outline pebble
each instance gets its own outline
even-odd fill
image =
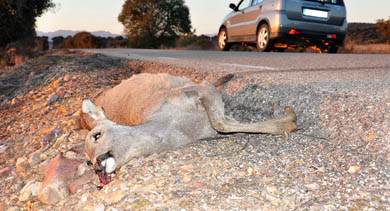
[[[44,183],[39,193],[38,192],[38,197],[41,202],[45,204],[52,205],[54,205],[60,202],[65,199],[69,196],[70,192],[68,184],[63,181],[59,180],[57,180],[49,183],[50,184],[45,184],[45,181]]]
[[[78,166],[77,172],[77,176],[81,176],[85,174],[86,171],[91,170],[91,167],[88,166],[86,162],[84,162]]]
[[[52,85],[54,88],[58,88],[60,86],[61,80],[61,79],[54,81]]]
[[[152,184],[148,184],[146,185],[142,185],[136,188],[135,192],[140,192],[147,193],[152,191],[156,191],[157,189],[156,185]]]
[[[311,183],[313,184],[308,184],[304,186],[309,190],[314,191],[319,189],[319,185],[315,183]]]
[[[150,201],[145,199],[140,199],[142,200],[137,200],[133,203],[131,205],[131,209],[134,210],[147,210],[144,208],[152,203]]]
[[[246,172],[244,171],[240,171],[239,174],[240,177],[242,177],[246,176]]]
[[[40,163],[41,159],[41,154],[39,149],[38,151],[36,151],[30,154],[28,162],[30,165],[32,167]]]
[[[96,206],[94,209],[94,211],[105,211],[105,205],[101,203],[100,203],[97,205]]]
[[[280,199],[277,198],[271,195],[267,194],[266,193],[265,198],[270,201],[272,205],[276,207],[279,206],[280,202],[281,202]]]
[[[8,177],[11,173],[12,172],[12,168],[8,167],[3,167],[5,168],[0,169],[0,178]]]
[[[41,153],[40,156],[40,160],[43,161],[47,160],[48,156],[44,153]]]
[[[16,171],[18,174],[19,175],[26,175],[29,169],[29,166],[28,161],[25,157],[21,157],[17,159],[16,164]]]
[[[64,156],[65,157],[69,159],[77,159],[78,158],[77,153],[72,151],[69,151],[65,153]],[[56,144],[57,146],[57,143]]]
[[[55,158],[50,161],[46,168],[42,187],[38,195],[39,200],[44,203],[52,205],[56,204],[69,196],[70,192],[68,181],[76,177],[77,169],[80,164],[78,161],[68,159],[63,157],[62,154],[58,154]]]
[[[1,154],[5,152],[6,152],[6,151],[8,148],[8,146],[1,144],[0,145],[0,154]]]
[[[72,182],[70,182],[69,187],[71,193],[74,193],[79,190],[83,190],[81,188],[85,185],[94,180],[95,175],[91,173],[88,174],[86,174],[75,180],[72,180]]]
[[[66,89],[64,87],[60,87],[58,88],[57,88],[56,92],[57,96],[63,98],[64,97],[66,93]]]
[[[186,171],[190,171],[194,170],[194,166],[190,164],[188,165],[184,165],[179,168]]]
[[[20,201],[24,202],[29,200],[33,197],[37,196],[38,192],[39,192],[42,185],[42,182],[41,182],[34,180],[29,182],[23,187],[24,188],[20,191],[19,200]]]
[[[348,171],[350,174],[354,174],[358,172],[359,172],[361,167],[359,166],[350,166],[348,170]]]
[[[274,186],[267,186],[266,188],[267,192],[271,194],[275,194],[279,192],[278,191],[276,187]]]
[[[56,140],[63,132],[64,131],[60,128],[55,128],[53,129],[44,136],[41,142],[41,147],[44,148],[49,145],[52,141]]]
[[[117,190],[119,191],[110,192],[103,195],[102,196],[103,201],[106,203],[110,205],[118,202],[123,199],[126,195],[125,191],[121,190]]]
[[[202,188],[203,186],[204,185],[200,182],[197,182],[193,185],[197,188]]]
[[[59,96],[55,93],[54,93],[50,96],[49,97],[45,105],[50,105],[57,101],[59,98]]]
[[[69,74],[66,74],[63,79],[63,81],[68,82],[71,78]]]
[[[183,182],[187,183],[191,181],[192,179],[192,177],[191,176],[186,174],[186,175],[183,176]]]

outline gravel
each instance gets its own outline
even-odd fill
[[[340,79],[335,81],[320,81],[309,73],[239,74],[225,87],[223,97],[227,114],[242,122],[256,122],[280,116],[287,105],[291,107],[297,112],[299,131],[288,135],[240,134],[221,135],[218,139],[204,140],[191,145],[144,157],[133,159],[117,172],[113,182],[99,190],[97,186],[101,185],[97,177],[56,206],[56,210],[81,210],[85,209],[112,210],[256,210],[388,210],[390,206],[390,119],[389,74],[382,71],[383,79],[350,81]],[[73,108],[84,97],[90,95],[99,88],[99,84],[110,85],[110,79],[122,76],[115,76],[115,62],[110,63],[110,58],[103,56],[96,56],[83,62],[82,55],[77,54],[79,63],[73,69],[82,70],[83,74],[73,75],[72,80],[78,77],[88,78],[89,71],[99,76],[101,69],[110,69],[103,81],[86,90],[82,82],[65,103]],[[131,61],[120,60],[125,69],[138,72],[168,72],[172,74],[185,75],[196,81],[208,80],[213,81],[222,74],[210,72],[193,71],[179,67],[135,60]],[[0,195],[1,199],[9,209],[27,207],[47,210],[55,207],[40,204],[36,198],[26,202],[15,202],[15,196],[25,183],[34,179],[43,181],[39,174],[33,174],[26,177],[15,177],[9,181],[15,183],[8,186],[1,186],[7,195]],[[4,145],[7,153],[14,147],[29,146],[25,139],[3,143],[19,143],[14,146],[10,144]],[[57,112],[64,101],[60,100],[52,105],[49,111],[55,113],[57,118],[61,118],[61,112]],[[70,140],[82,140],[77,132],[64,128]],[[69,74],[75,74],[72,70],[72,62],[63,63]],[[32,133],[34,140],[42,140],[44,133]],[[48,92],[41,98],[42,104],[52,92]],[[18,131],[11,130],[11,137],[15,137]],[[6,168],[6,163],[2,161],[2,168]],[[2,160],[8,159],[3,153]],[[281,74],[285,77],[277,77]]]

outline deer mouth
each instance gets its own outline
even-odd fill
[[[101,155],[97,157],[95,166],[95,170],[99,177],[100,182],[105,185],[111,182],[112,181],[112,177],[110,174],[114,173],[116,168],[116,161],[114,157],[111,152],[107,152],[107,153]]]

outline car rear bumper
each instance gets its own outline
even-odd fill
[[[301,40],[309,43],[312,42],[314,43],[319,42],[329,42],[334,43],[338,45],[342,45],[344,41],[347,28],[347,23],[346,19],[342,25],[335,25],[297,20],[288,19],[284,11],[280,11],[274,16],[275,20],[271,22],[273,23],[270,30],[271,31],[270,35],[271,39],[283,40],[287,41],[291,40],[295,42],[297,40]],[[299,34],[289,34],[292,29],[299,31]],[[336,38],[332,38],[332,35],[336,35]]]
[[[287,32],[285,32],[271,33],[271,39],[275,40],[277,42],[279,41],[285,43],[309,45],[316,45],[322,43],[331,43],[340,46],[342,46],[344,42],[345,36],[346,35],[340,34],[333,34],[319,33],[311,31],[303,31],[299,34],[292,35]],[[336,35],[336,39],[332,38],[328,38],[334,35]]]

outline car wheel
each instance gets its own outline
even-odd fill
[[[258,28],[257,35],[256,44],[258,51],[263,52],[267,51],[267,52],[271,50],[270,39],[270,35],[269,28],[267,24],[262,24],[259,29]]]
[[[321,51],[321,53],[326,53],[333,54],[337,53],[339,48],[337,47],[339,46],[331,45],[326,45],[324,46],[318,47]]]
[[[219,33],[218,38],[218,46],[219,50],[224,51],[229,51],[231,46],[231,44],[227,42],[228,37],[227,34],[226,28],[222,28]]]
[[[327,51],[327,53],[331,53],[334,54],[338,52],[338,47],[333,45],[329,45],[331,46],[328,46]]]

